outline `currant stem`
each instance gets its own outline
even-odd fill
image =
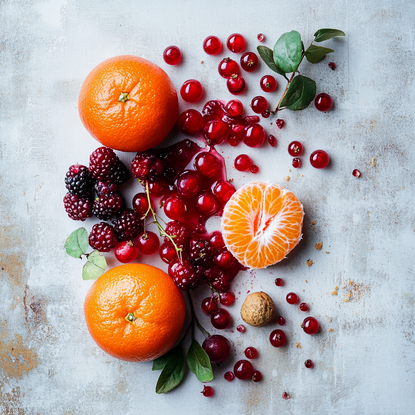
[[[200,323],[197,318],[195,313],[192,299],[189,291],[187,291],[187,294],[189,301],[192,317],[192,321],[196,323],[197,327],[201,330],[201,332],[205,334],[206,334],[209,338],[210,334]],[[194,331],[192,328],[192,340],[194,337]]]

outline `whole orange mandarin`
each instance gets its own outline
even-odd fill
[[[145,151],[157,145],[163,141],[171,130],[175,123],[178,115],[178,100],[177,93],[168,75],[159,67],[146,59],[129,55],[109,58],[98,65],[89,73],[81,87],[78,103],[80,117],[84,125],[91,135],[104,145],[116,150],[131,152]]]
[[[104,351],[116,358],[128,361],[149,361],[155,359],[168,351],[173,347],[179,336],[185,319],[185,305],[183,296],[170,277],[163,271],[153,266],[135,263],[114,267],[98,278],[88,291],[84,305],[84,311],[87,327],[93,339]]]

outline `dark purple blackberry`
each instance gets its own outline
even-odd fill
[[[134,177],[144,182],[148,181],[153,182],[159,178],[163,176],[163,165],[161,161],[157,156],[145,153],[146,152],[138,152],[132,161],[132,173]]]
[[[128,240],[132,239],[138,236],[143,230],[143,222],[140,218],[138,214],[132,209],[126,209],[122,214],[117,220],[113,222],[116,234],[119,241]]]
[[[118,187],[114,184],[110,182],[104,183],[106,182],[97,181],[95,184],[94,189],[97,196],[99,196],[102,194],[118,193]]]
[[[191,263],[187,260],[182,261],[176,260],[169,268],[169,274],[177,287],[184,291],[197,288],[200,282],[200,278],[195,271]]]
[[[96,217],[102,220],[108,220],[115,216],[121,212],[125,209],[125,202],[123,198],[120,194],[116,193],[105,193],[96,198],[93,205],[92,212]]]
[[[100,147],[93,152],[90,157],[89,170],[91,176],[97,180],[104,182],[111,182],[118,185],[128,181],[130,174],[126,167],[119,159],[112,149],[105,147]]]
[[[81,198],[87,198],[91,194],[94,181],[90,175],[87,167],[79,164],[71,165],[66,175],[65,180],[65,184],[68,191],[73,195],[75,195]]]
[[[177,246],[177,247],[181,248],[185,248],[188,243],[190,238],[190,234],[186,227],[182,222],[178,221],[171,221],[166,224],[165,231],[168,235],[173,236],[173,240]],[[165,237],[164,240],[165,242],[170,241],[169,237]]]
[[[92,203],[89,199],[85,198],[79,198],[78,196],[67,193],[63,199],[65,210],[70,218],[74,220],[78,220],[83,221],[92,216]]]
[[[210,241],[202,238],[192,239],[189,243],[188,252],[188,256],[189,260],[194,266],[198,266],[205,267],[209,266],[212,262],[214,254],[214,249]]]
[[[89,244],[92,248],[97,250],[101,252],[108,252],[117,245],[117,240],[114,228],[111,225],[104,222],[99,223],[94,225],[89,236]]]
[[[209,284],[211,284],[217,291],[224,292],[228,291],[230,287],[230,283],[227,274],[223,272],[223,271],[216,268],[208,268],[210,269],[205,269],[204,276],[209,280]]]

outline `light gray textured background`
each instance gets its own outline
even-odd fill
[[[414,228],[414,57],[415,11],[413,1],[295,1],[152,1],[0,0],[0,164],[1,168],[0,217],[0,414],[192,414],[196,413],[251,414],[414,414]],[[83,79],[96,64],[111,56],[130,53],[152,60],[167,71],[177,88],[188,78],[200,79],[206,90],[203,100],[232,98],[216,69],[219,58],[204,54],[201,46],[204,38],[214,33],[224,41],[234,31],[246,36],[251,51],[257,46],[256,36],[260,31],[266,35],[266,45],[271,46],[282,33],[297,29],[308,46],[315,30],[324,27],[343,29],[348,37],[324,43],[336,51],[319,65],[302,64],[301,71],[317,81],[317,92],[327,92],[334,98],[334,109],[325,115],[311,107],[301,113],[282,112],[287,126],[279,132],[272,118],[261,123],[279,138],[279,147],[254,149],[222,147],[230,175],[237,187],[255,177],[234,171],[232,162],[237,153],[248,152],[261,168],[257,178],[284,184],[296,193],[305,206],[304,239],[286,261],[265,271],[241,273],[234,285],[238,300],[230,310],[235,324],[226,333],[235,348],[234,356],[215,373],[215,397],[207,400],[200,393],[203,387],[190,372],[180,388],[161,397],[153,392],[158,374],[151,371],[151,363],[135,364],[118,361],[104,354],[93,342],[85,327],[82,308],[84,295],[92,283],[81,280],[81,262],[66,256],[63,249],[64,238],[79,225],[66,217],[62,204],[66,168],[77,162],[87,164],[89,155],[98,145],[83,127],[77,114],[77,96]],[[279,351],[268,343],[269,327],[240,334],[233,329],[240,323],[239,308],[247,292],[261,289],[270,293],[287,322],[288,345]],[[237,381],[228,384],[222,377],[250,344],[258,348],[261,357],[254,364],[265,376],[260,384]],[[317,336],[306,336],[298,326],[305,314],[284,302],[284,295],[292,290],[312,306],[310,314],[320,318],[321,330]],[[303,142],[306,152],[302,169],[289,171],[291,161],[285,146],[295,138]],[[311,168],[306,157],[316,148],[323,148],[331,155],[331,166],[322,172]],[[168,67],[161,58],[165,46],[177,44],[185,56],[179,67]],[[256,73],[246,76],[249,91],[241,98],[246,106],[259,91],[258,78],[269,71],[263,64]],[[280,88],[268,98],[275,106],[284,85],[279,76]],[[302,363],[308,358],[315,360],[315,369],[307,370]],[[131,196],[139,189],[132,182],[123,190]],[[275,287],[274,280],[278,275],[286,280],[284,288]],[[363,172],[359,180],[350,175],[355,167]],[[332,59],[338,68],[331,72],[326,63]],[[283,390],[291,395],[289,402],[281,399]],[[313,244],[323,241],[323,250],[316,251]],[[134,154],[119,154],[128,163]],[[196,294],[197,305],[206,292]],[[167,268],[154,258],[151,263]],[[338,285],[338,296],[330,295]],[[84,223],[90,230],[93,220]],[[307,259],[315,262],[308,268]],[[207,318],[200,316],[208,328]],[[181,109],[189,107],[180,101]],[[182,137],[171,135],[171,141]]]

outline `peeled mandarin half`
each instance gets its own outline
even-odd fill
[[[223,238],[228,249],[242,265],[254,269],[265,268],[282,260],[298,243],[302,237],[302,228],[304,213],[302,204],[292,192],[278,185],[267,182],[255,182],[243,186],[235,192],[225,206],[221,222]]]

